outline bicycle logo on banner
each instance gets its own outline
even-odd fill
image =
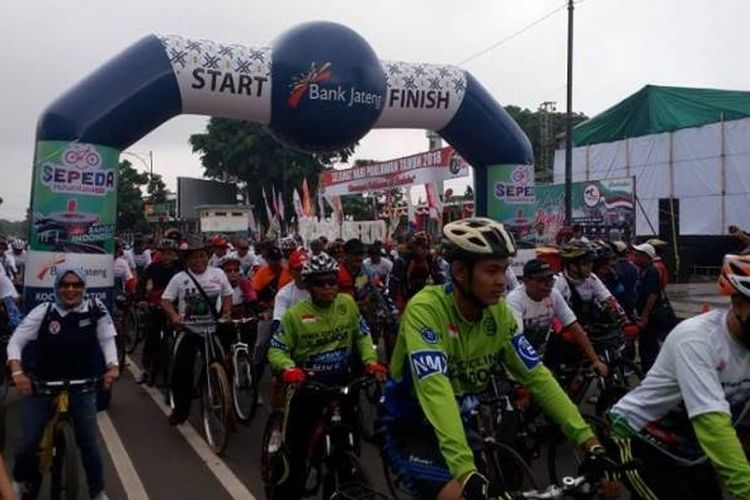
[[[102,162],[101,156],[92,145],[84,144],[72,144],[65,152],[63,156],[64,163],[74,166],[79,169],[83,170],[100,166]]]

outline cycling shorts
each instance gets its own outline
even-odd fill
[[[423,499],[435,499],[444,486],[453,479],[440,450],[438,440],[433,428],[424,426],[420,427],[418,431],[412,427],[408,428],[397,424],[395,420],[389,417],[380,417],[378,424],[378,433],[384,458],[391,471],[398,476],[400,483],[414,498]]]

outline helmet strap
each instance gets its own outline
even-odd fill
[[[468,270],[467,275],[467,282],[468,286],[461,285],[454,281],[454,285],[456,289],[464,299],[466,299],[473,308],[480,310],[484,309],[488,306],[479,300],[479,298],[473,293],[472,288],[474,269],[474,262],[466,262]]]

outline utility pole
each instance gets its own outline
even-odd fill
[[[573,30],[574,8],[574,0],[568,0],[568,40],[567,63],[567,88],[566,131],[565,156],[565,217],[566,225],[570,225],[572,214],[572,122],[573,118],[572,111],[573,55]]]
[[[539,167],[536,174],[536,179],[539,184],[551,184],[552,181],[554,133],[554,114],[556,110],[556,103],[551,101],[545,101],[540,104],[538,109],[540,130],[540,144]]]

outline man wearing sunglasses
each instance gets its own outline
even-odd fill
[[[523,270],[523,285],[512,290],[506,298],[507,303],[516,315],[518,322],[523,324],[523,333],[536,352],[543,358],[551,332],[559,333],[564,330],[572,339],[591,362],[595,371],[605,377],[608,371],[607,365],[599,359],[590,342],[587,335],[578,322],[574,313],[558,290],[554,289],[555,278],[554,273],[549,264],[539,259],[532,259],[525,264]]]
[[[283,469],[278,471],[280,476],[271,496],[272,500],[300,498],[304,494],[306,445],[317,421],[316,416],[321,414],[325,400],[303,392],[295,392],[294,388],[302,384],[311,371],[315,378],[329,383],[344,384],[352,377],[352,367],[355,349],[366,373],[381,381],[386,379],[386,369],[377,363],[369,328],[361,317],[354,301],[348,294],[338,293],[338,275],[339,267],[336,261],[325,252],[312,257],[304,264],[302,275],[310,296],[291,307],[283,317],[280,329],[273,335],[268,355],[269,362],[281,381],[290,386],[291,395],[285,411]]]

